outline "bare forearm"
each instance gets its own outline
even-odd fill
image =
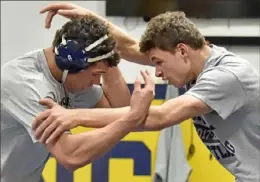
[[[138,130],[151,131],[155,131],[163,129],[165,120],[165,118],[164,113],[160,110],[161,106],[151,106],[149,110],[149,111],[148,115],[146,119],[137,129]]]
[[[150,61],[148,56],[145,54],[140,52],[139,42],[137,41],[135,41],[135,43],[131,45],[132,44],[127,45],[122,42],[124,42],[124,39],[118,41],[117,48],[119,51],[120,56],[125,60],[127,60],[127,61],[143,65],[154,66],[151,61]],[[120,43],[121,41],[122,43]]]
[[[145,121],[138,127],[134,130],[156,131],[175,124],[179,124],[182,121],[189,118],[190,113],[193,109],[187,109],[186,105],[181,102],[177,101],[172,104],[168,102],[162,105],[158,106],[151,106],[147,117]],[[98,128],[103,127],[113,122],[124,115],[129,111],[130,107],[121,107],[123,108],[105,109],[85,109],[79,110],[78,119],[79,125],[89,127]]]
[[[114,108],[119,107],[129,106],[130,104],[130,92],[126,83],[118,67],[112,67],[114,68],[110,68],[108,72],[106,72],[103,76],[103,80],[102,87],[105,95],[110,104],[110,106]]]
[[[93,15],[97,17],[109,25],[109,31],[110,33],[114,38],[117,42],[117,50],[118,50],[121,57],[126,60],[136,63],[144,65],[148,65],[152,66],[151,62],[149,60],[148,56],[140,52],[139,47],[139,42],[136,40],[130,37],[127,33],[117,26],[103,17],[93,13]]]
[[[107,152],[117,143],[125,136],[130,132],[136,127],[136,119],[132,118],[129,117],[129,113],[125,116],[120,118],[119,119],[103,128],[99,129],[73,136],[73,142],[71,145],[77,146],[72,148],[74,148],[74,149],[71,154],[71,165],[75,167],[72,168],[76,169],[83,166],[88,164],[94,160]]]
[[[110,22],[109,23],[110,31],[111,33],[117,41],[117,50],[118,50],[120,55],[122,58],[131,62],[140,64],[144,65],[148,65],[153,66],[149,58],[146,54],[140,52],[139,43],[140,42],[132,38],[126,33],[121,29]]]
[[[77,125],[82,126],[93,128],[100,128],[106,126],[111,123],[115,121],[121,117],[125,115],[129,112],[130,108],[131,107],[123,107],[121,108],[106,108],[86,109],[77,109],[77,117],[75,122],[77,122]]]
[[[77,113],[78,118],[77,123],[78,121],[78,125],[87,127],[96,128],[100,128],[105,126],[113,122],[129,112],[130,108],[131,107],[121,107],[123,108],[118,108],[110,109],[112,108],[92,109],[84,109],[78,110],[78,115]],[[135,129],[132,131],[141,130],[157,130],[161,129],[164,124],[164,120],[165,118],[163,112],[161,112],[160,107],[161,106],[151,106],[149,110],[149,113],[145,121],[142,125],[139,126]]]
[[[195,97],[184,95],[173,99],[171,99],[159,106],[154,106],[150,107],[149,113],[147,118],[146,120],[141,127],[142,128],[146,130],[160,130],[180,123],[190,118],[206,113],[211,112],[211,109],[205,104]]]

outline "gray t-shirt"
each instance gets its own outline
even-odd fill
[[[1,182],[35,182],[40,181],[41,175],[45,164],[49,157],[49,153],[44,145],[41,144],[36,141],[33,136],[31,127],[32,121],[38,113],[44,110],[43,106],[38,103],[41,98],[49,97],[60,103],[64,97],[64,93],[61,84],[53,78],[49,69],[43,50],[36,50],[14,59],[3,65],[1,69]],[[103,93],[102,88],[96,85],[79,93],[69,94],[70,100],[70,106],[80,108],[86,107],[91,108],[99,101]]]
[[[194,124],[197,130],[199,136],[206,146],[220,163],[222,165],[235,176],[237,182],[260,182],[260,105],[260,101],[259,97],[260,91],[260,77],[258,71],[247,61],[229,52],[224,48],[212,45],[212,52],[206,63],[202,73],[198,77],[195,84],[190,86],[190,89],[185,93],[195,97],[206,103],[212,110],[210,113],[194,118]]]

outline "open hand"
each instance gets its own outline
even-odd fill
[[[134,113],[132,114],[140,120],[138,121],[143,121],[147,115],[152,101],[154,99],[155,91],[155,85],[153,79],[151,75],[148,71],[141,71],[141,74],[143,78],[145,83],[144,88],[141,88],[141,81],[138,77],[136,80],[134,85],[134,89],[133,93],[131,97],[130,105],[131,107],[131,111],[129,112]]]
[[[58,2],[60,3],[53,3],[41,9],[40,13],[42,14],[47,12],[47,15],[45,21],[45,28],[50,28],[53,17],[57,14],[58,14],[65,17],[70,19],[73,18],[80,16],[91,15],[94,13],[90,11],[77,5],[70,3],[62,2]]]
[[[78,125],[75,121],[75,116],[77,115],[77,111],[72,109],[66,109],[62,107],[52,100],[47,98],[48,99],[44,99],[40,100],[40,104],[41,104],[50,108],[42,112],[33,120],[32,125],[32,130],[33,128],[35,138],[41,143],[48,143],[58,137],[66,131],[76,127]]]

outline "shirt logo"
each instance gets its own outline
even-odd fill
[[[194,125],[200,138],[217,160],[225,159],[227,158],[234,157],[235,155],[235,147],[227,141],[221,142],[217,135],[216,135],[214,126],[210,125],[208,125],[206,121],[201,117],[199,116],[200,117],[194,117],[193,119],[194,121]]]
[[[232,144],[227,141],[221,142],[219,138],[217,137],[214,126],[210,125],[200,116],[193,118],[195,128],[196,128],[198,134],[202,141],[214,156],[217,160],[219,160],[234,157],[235,155],[235,148]],[[189,84],[186,85],[186,92],[196,84],[196,81],[194,81]]]

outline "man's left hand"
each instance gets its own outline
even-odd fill
[[[50,108],[42,112],[37,116],[35,118],[32,123],[32,130],[33,128],[35,138],[41,143],[48,143],[55,139],[65,132],[77,126],[77,124],[75,121],[75,117],[77,114],[77,110],[70,109],[66,109],[61,106],[52,100],[47,98],[48,99],[44,99],[40,100],[40,104],[41,104]]]

